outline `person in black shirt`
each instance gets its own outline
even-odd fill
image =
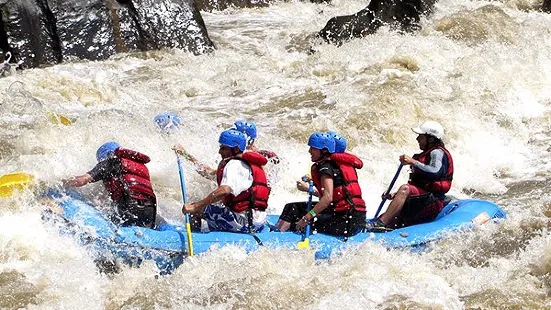
[[[309,151],[313,164],[311,169],[312,179],[319,195],[320,199],[309,212],[307,208],[307,203],[302,202],[286,204],[277,224],[277,228],[281,231],[290,231],[302,230],[307,224],[312,223],[312,228],[318,232],[339,236],[351,236],[361,231],[365,222],[365,203],[361,197],[361,190],[358,184],[355,169],[362,166],[355,164],[357,158],[350,154],[335,154],[335,139],[327,133],[316,132],[310,136],[308,143],[310,147]],[[298,182],[296,186],[300,188]]]
[[[150,228],[154,227],[156,216],[156,197],[153,191],[148,169],[145,165],[150,161],[150,157],[135,151],[121,148],[119,144],[115,142],[107,142],[100,147],[96,153],[98,163],[94,168],[85,174],[67,179],[62,181],[64,186],[69,187],[80,187],[90,183],[96,182],[102,180],[111,197],[112,201],[116,204],[119,221],[122,226],[138,226]]]

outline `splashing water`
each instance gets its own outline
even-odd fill
[[[367,164],[358,174],[370,216],[374,213],[397,167],[399,155],[419,152],[411,129],[427,119],[440,121],[446,129],[445,145],[453,153],[456,170],[451,194],[457,197],[475,197],[496,201],[510,216],[502,225],[485,225],[468,234],[450,237],[421,253],[385,249],[370,242],[330,260],[316,263],[308,252],[262,250],[247,256],[240,248],[225,248],[188,260],[171,276],[157,277],[155,265],[146,264],[138,269],[125,267],[116,275],[100,274],[83,247],[40,220],[41,203],[29,193],[0,202],[0,308],[26,307],[43,309],[196,308],[242,309],[303,308],[392,309],[549,308],[551,238],[547,226],[550,210],[549,183],[551,163],[547,156],[550,142],[551,70],[551,41],[551,17],[519,2],[438,2],[433,16],[422,21],[423,29],[417,34],[399,34],[383,28],[373,35],[337,46],[321,45],[310,55],[308,38],[334,16],[355,13],[366,5],[363,1],[334,0],[331,5],[289,1],[258,9],[230,9],[222,12],[202,13],[211,37],[219,49],[212,55],[198,57],[175,50],[118,55],[104,62],[76,62],[25,71],[2,78],[0,114],[0,165],[2,173],[23,169],[52,186],[61,179],[88,171],[95,163],[95,149],[109,139],[149,155],[152,181],[159,200],[159,213],[170,221],[182,223],[178,170],[171,146],[178,143],[204,162],[214,167],[218,160],[218,133],[240,118],[255,121],[259,130],[258,146],[275,151],[282,159],[269,203],[270,213],[280,213],[285,202],[307,198],[295,189],[295,180],[309,171],[310,160],[305,141],[314,130],[336,130],[347,138],[350,150]],[[189,201],[201,199],[214,185],[193,172],[193,167],[186,164]],[[170,110],[181,116],[180,130],[168,135],[160,133],[153,122],[155,115]],[[73,124],[68,126],[46,120],[47,110],[71,117]],[[89,194],[102,190],[96,184],[85,189]],[[403,172],[397,184],[407,181]]]

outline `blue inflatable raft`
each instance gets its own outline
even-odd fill
[[[76,236],[81,244],[87,246],[97,261],[109,260],[132,265],[139,265],[145,260],[154,260],[162,273],[169,273],[179,266],[187,255],[186,231],[184,226],[163,224],[155,230],[139,227],[117,227],[91,204],[87,202],[76,192],[71,191],[64,193],[51,189],[45,196],[54,203],[55,209],[50,215],[62,223],[60,231]],[[489,201],[471,199],[454,201],[448,204],[433,222],[415,225],[386,232],[375,233],[371,232],[361,233],[348,238],[346,242],[341,238],[320,234],[310,235],[310,245],[317,258],[326,258],[333,254],[337,254],[347,247],[368,241],[379,242],[387,248],[405,248],[420,249],[429,242],[440,239],[452,232],[458,233],[474,225],[505,218],[506,214],[500,207]],[[254,251],[260,247],[255,237],[249,234],[222,232],[212,232],[208,233],[192,233],[194,254],[207,253],[210,249],[231,245],[243,247],[247,251]],[[273,232],[267,227],[255,236],[262,241],[263,246],[271,248],[297,248],[297,244],[302,240],[302,235],[290,232]],[[269,215],[269,223],[277,222],[278,215]]]

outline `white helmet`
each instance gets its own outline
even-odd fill
[[[442,140],[444,136],[444,130],[443,126],[439,123],[435,121],[426,121],[418,127],[416,128],[412,128],[413,132],[417,133],[418,134],[424,134],[433,136],[440,140]]]

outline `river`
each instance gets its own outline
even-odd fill
[[[59,65],[22,71],[0,80],[0,173],[24,170],[48,185],[89,170],[95,163],[95,151],[104,141],[113,140],[151,156],[152,181],[159,200],[159,213],[174,224],[183,222],[178,169],[171,146],[179,142],[191,153],[213,167],[219,159],[217,137],[238,118],[257,122],[260,147],[271,149],[282,158],[269,203],[269,213],[279,213],[286,202],[307,198],[295,189],[295,181],[310,167],[307,140],[311,131],[336,130],[348,138],[349,149],[366,163],[358,175],[368,207],[368,214],[373,215],[398,165],[398,155],[419,152],[412,129],[428,118],[442,122],[446,131],[445,144],[454,156],[455,173],[451,195],[460,198],[476,197],[496,202],[508,213],[508,219],[499,224],[483,225],[468,233],[451,236],[420,253],[388,249],[370,242],[329,260],[315,263],[310,252],[263,250],[247,255],[239,248],[224,248],[188,260],[171,275],[159,277],[153,263],[112,275],[100,274],[87,252],[70,237],[58,235],[57,230],[41,220],[41,202],[29,192],[0,201],[0,307],[38,309],[491,309],[551,309],[551,236],[547,225],[551,212],[549,151],[551,144],[551,15],[535,11],[536,4],[522,1],[485,2],[444,0],[437,3],[433,16],[423,19],[420,33],[401,34],[384,27],[374,34],[339,46],[320,45],[312,55],[307,37],[322,28],[330,17],[354,13],[367,5],[363,0],[333,0],[332,5],[301,2],[294,0],[258,9],[233,9],[203,14],[209,34],[219,49],[211,55],[195,56],[174,50],[119,55],[102,62],[76,61]],[[168,136],[159,132],[152,121],[156,114],[172,110],[183,118],[180,130]],[[201,199],[214,186],[185,165],[189,200]],[[68,127],[51,121],[46,115],[53,112],[69,117],[74,123]],[[85,189],[91,193],[102,188],[93,184]],[[397,184],[407,181],[407,173],[403,171]]]

